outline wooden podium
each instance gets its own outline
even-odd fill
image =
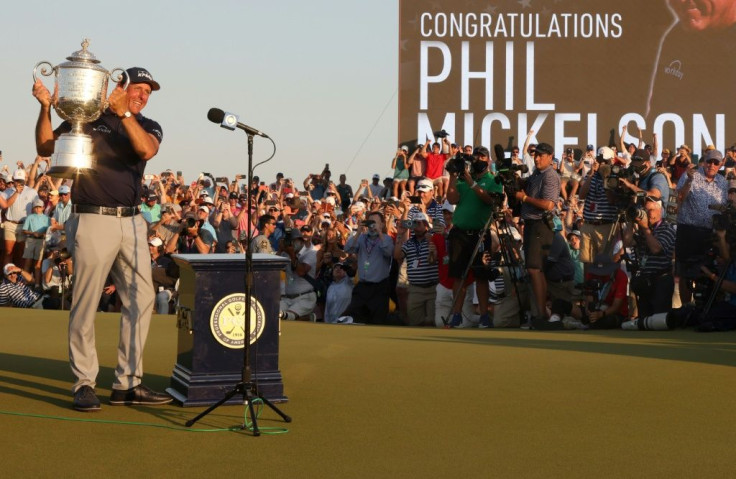
[[[243,361],[243,347],[245,340],[245,255],[225,254],[204,255],[192,254],[172,256],[180,269],[179,304],[177,312],[178,345],[176,362],[171,379],[171,386],[165,390],[182,406],[207,406],[216,403],[241,380]],[[283,383],[278,363],[280,326],[279,307],[281,292],[281,272],[287,264],[287,259],[274,255],[254,254],[251,310],[250,355],[251,373],[260,393],[272,402],[284,402],[289,399],[283,394]],[[236,396],[226,404],[243,404],[243,398]]]

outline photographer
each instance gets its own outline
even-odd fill
[[[704,166],[697,168],[691,164],[686,173],[681,176],[677,186],[678,202],[677,229],[675,251],[677,272],[680,279],[679,284],[680,297],[683,304],[690,302],[692,295],[689,283],[694,278],[700,274],[700,267],[704,261],[704,254],[710,247],[713,226],[712,217],[716,212],[707,208],[714,204],[725,204],[727,200],[728,181],[718,173],[723,158],[721,153],[717,150],[711,150],[704,156]]]
[[[541,324],[547,322],[546,312],[547,284],[543,271],[545,259],[553,241],[554,236],[553,225],[550,225],[549,216],[560,193],[560,178],[552,167],[554,148],[546,143],[541,143],[537,145],[534,159],[535,165],[534,173],[526,179],[523,190],[516,192],[516,200],[521,203],[521,218],[525,221],[524,234],[524,252],[528,274],[530,278],[535,300],[536,310],[532,307],[532,312],[535,316],[533,324]]]
[[[72,297],[71,290],[72,284],[71,280],[73,273],[73,264],[72,259],[65,247],[61,249],[55,249],[48,252],[42,264],[43,287],[44,293],[50,298],[47,304],[44,309],[69,309]]]
[[[292,321],[309,315],[314,322],[314,309],[316,305],[317,295],[315,291],[316,253],[312,245],[307,243],[297,228],[292,228],[286,230],[284,238],[280,242],[279,255],[290,260],[286,270],[286,286],[280,301],[280,310],[284,318]]]
[[[429,221],[426,215],[420,213],[412,220],[404,223],[407,228],[397,240],[394,249],[394,257],[399,264],[406,259],[406,269],[409,283],[407,307],[407,317],[410,326],[428,326],[434,324],[436,291],[438,280],[437,249],[432,240]],[[409,230],[410,224],[413,234],[411,238]]]
[[[350,305],[340,316],[352,316],[356,322],[365,322],[373,324],[380,324],[385,323],[388,315],[389,301],[389,276],[394,250],[394,243],[391,237],[384,232],[383,213],[376,211],[368,214],[365,221],[361,221],[357,234],[352,236],[345,245],[345,252],[357,255],[357,272],[360,280],[353,289]]]
[[[639,214],[634,218],[632,227],[626,229],[624,235],[624,245],[629,246],[635,246],[639,267],[631,281],[631,289],[637,297],[638,315],[641,318],[670,310],[674,285],[674,280],[672,270],[672,263],[676,233],[674,227],[663,218],[664,207],[661,199],[655,197],[647,196],[643,209],[638,210]]]
[[[627,291],[628,279],[618,263],[609,255],[599,254],[590,266],[583,288],[583,304],[579,306],[563,299],[555,300],[552,305],[552,317],[546,329],[562,329],[560,318],[569,315],[581,322],[584,328],[597,329],[618,329],[628,316],[628,302]]]
[[[631,165],[639,177],[635,184],[626,179],[619,179],[620,183],[635,194],[644,194],[651,197],[661,199],[665,206],[668,204],[670,191],[669,184],[669,180],[665,174],[653,167],[650,153],[645,150],[640,149],[635,151],[631,158]]]
[[[618,213],[613,192],[605,187],[605,178],[602,174],[604,170],[610,171],[611,162],[615,156],[612,149],[608,147],[600,147],[596,158],[587,176],[583,179],[579,192],[580,199],[584,201],[583,217],[585,221],[580,229],[582,239],[580,259],[583,263],[590,263],[597,254],[604,253],[611,253],[615,239],[612,234],[616,223]]]
[[[179,231],[175,233],[166,245],[166,253],[172,253],[177,252],[180,254],[207,254],[210,252],[214,239],[209,231],[201,228],[203,221],[195,218],[193,213],[187,213],[179,225]]]
[[[425,215],[434,225],[437,231],[442,231],[445,225],[441,207],[434,197],[434,189],[431,179],[423,178],[416,183],[415,190],[416,197],[405,196],[402,201],[403,205],[403,209],[402,220],[414,220],[419,217]],[[412,199],[417,200],[419,202],[412,202]]]
[[[451,327],[460,327],[463,322],[461,311],[466,293],[466,280],[463,276],[481,236],[487,233],[484,229],[491,215],[500,207],[502,202],[503,188],[489,172],[489,153],[487,148],[481,147],[475,149],[474,156],[465,155],[460,156],[448,163],[447,167],[450,177],[447,194],[447,201],[455,207],[453,218],[453,227],[448,234],[449,268],[449,276],[455,280],[453,286],[453,305],[451,323]],[[484,328],[492,327],[488,311],[489,277],[488,270],[482,266],[482,251],[474,257],[473,267],[476,289],[480,307],[479,327]]]
[[[226,242],[236,239],[237,232],[239,224],[237,219],[237,215],[234,215],[231,210],[231,205],[233,201],[237,204],[238,195],[235,193],[229,193],[228,201],[223,199],[218,200],[213,220],[213,226],[217,233],[217,242],[215,252],[220,253],[226,253]]]

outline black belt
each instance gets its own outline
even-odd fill
[[[24,222],[20,221],[6,220],[7,221],[14,224],[21,224]]]
[[[584,222],[595,226],[612,224],[615,221],[603,220],[584,220]]]
[[[282,295],[286,298],[291,299],[293,299],[307,294],[314,293],[314,291],[310,291],[302,293],[301,293],[289,295],[290,294],[286,294]]]
[[[136,215],[140,213],[139,207],[112,207],[88,205],[73,205],[73,213],[88,213],[120,217],[128,217]]]
[[[436,282],[432,283],[416,284],[410,283],[412,287],[413,286],[423,288],[435,287],[438,284]]]

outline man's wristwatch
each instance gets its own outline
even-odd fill
[[[126,111],[123,115],[119,115],[119,118],[122,119],[128,118],[132,116],[132,113],[130,111]]]

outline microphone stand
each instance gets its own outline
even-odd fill
[[[241,379],[223,398],[203,412],[185,423],[188,428],[196,422],[238,394],[242,394],[245,402],[248,407],[253,426],[253,436],[261,436],[253,403],[255,399],[259,399],[281,417],[287,423],[291,423],[291,417],[285,414],[266,398],[259,393],[257,383],[252,379],[250,361],[251,325],[251,307],[253,276],[253,264],[251,243],[252,239],[252,197],[250,189],[252,184],[253,168],[252,162],[253,154],[253,134],[246,131],[248,139],[248,168],[247,191],[247,244],[245,250],[245,325],[246,337],[243,350],[243,365],[241,375]],[[242,423],[241,430],[246,428],[246,424]]]

